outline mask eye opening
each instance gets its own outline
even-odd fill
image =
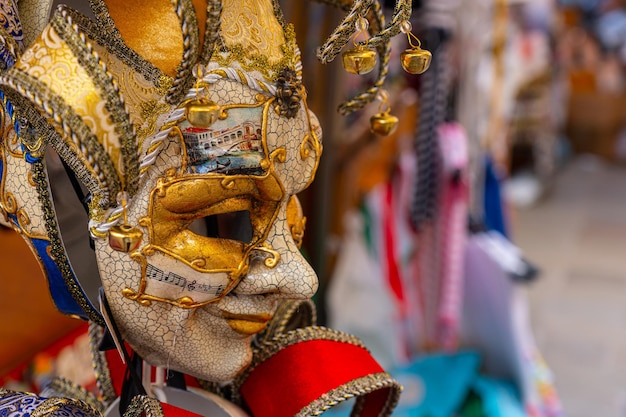
[[[251,215],[249,210],[242,210],[231,212],[211,215],[199,218],[193,221],[188,227],[189,230],[198,235],[215,239],[223,239],[239,241],[248,244],[252,241],[254,234],[254,230],[251,220]]]

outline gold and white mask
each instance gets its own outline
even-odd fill
[[[191,1],[147,0],[134,2],[130,9],[124,1],[91,1],[98,24],[68,9],[60,8],[40,35],[19,57],[15,65],[0,77],[1,90],[5,92],[5,136],[0,216],[19,231],[43,241],[42,260],[62,265],[53,271],[74,295],[80,292],[65,254],[47,189],[44,150],[51,145],[89,192],[89,229],[94,241],[100,276],[111,314],[123,338],[149,363],[215,381],[230,380],[250,362],[250,337],[264,330],[282,299],[309,299],[317,290],[317,278],[298,250],[294,237],[300,240],[303,220],[295,195],[311,183],[321,154],[321,131],[315,116],[307,109],[293,29],[282,21],[271,0]],[[79,293],[80,305],[90,319],[101,323],[100,314]]]
[[[18,19],[0,29],[0,64],[9,69],[0,73],[0,222],[20,231],[40,261],[58,309],[104,326],[105,319],[81,289],[61,233],[50,181],[51,149],[88,193],[88,229],[94,244],[99,274],[111,315],[123,338],[151,365],[166,367],[212,381],[227,381],[239,374],[251,361],[250,338],[264,329],[282,299],[308,299],[317,291],[317,278],[298,250],[305,224],[296,194],[311,184],[322,151],[320,125],[307,107],[294,28],[284,22],[277,0],[134,0],[90,0],[95,21],[61,6],[45,26],[45,12],[29,15],[23,27],[34,28],[22,37]],[[366,44],[378,51],[379,73],[374,87],[339,106],[342,114],[360,109],[375,98],[387,73],[391,37],[400,32],[400,23],[410,18],[410,0],[398,0],[390,24],[385,27],[379,1],[358,1],[324,0],[328,4],[350,11],[317,53],[323,63],[330,62],[351,39],[362,17],[367,16],[377,30]],[[18,3],[10,0],[0,6],[3,16],[17,16]]]

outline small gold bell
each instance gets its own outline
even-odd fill
[[[421,74],[425,72],[429,67],[431,62],[432,56],[431,52],[420,48],[419,46],[407,49],[401,53],[401,63],[404,70],[411,74]]]
[[[343,66],[347,72],[355,74],[366,74],[372,71],[376,64],[376,52],[362,45],[358,45],[353,49],[349,50],[342,53]]]
[[[398,118],[394,116],[389,114],[389,110],[383,112],[379,112],[370,118],[370,128],[373,133],[383,136],[391,135],[396,129],[398,125]]]
[[[114,250],[122,252],[131,252],[139,248],[143,235],[143,234],[140,230],[129,225],[124,224],[122,225],[113,226],[109,231],[109,244]]]
[[[199,98],[189,102],[186,106],[186,118],[191,125],[198,128],[207,128],[218,120],[220,113],[220,106],[211,100],[204,98]]]
[[[429,68],[432,58],[432,54],[427,50],[421,49],[421,42],[412,32],[412,24],[408,21],[404,21],[400,23],[400,30],[407,35],[408,42],[411,47],[402,52],[400,57],[402,66],[405,71],[411,74],[422,74]]]

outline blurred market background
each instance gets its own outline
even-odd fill
[[[335,113],[339,103],[374,79],[346,74],[338,61],[321,67],[314,53],[344,13],[311,1],[284,1],[287,20],[295,23],[303,55],[309,101],[324,126],[324,157],[313,186],[300,196],[308,219],[304,250],[319,275],[321,288],[316,298],[322,323],[352,331],[364,339],[383,364],[395,369],[419,369],[425,359],[472,347],[482,356],[480,369],[494,377],[509,376],[528,397],[520,400],[528,416],[626,417],[626,0],[437,0],[416,2],[412,25],[424,48],[434,52],[431,69],[421,76],[407,76],[397,62],[399,52],[408,46],[401,36],[393,46],[390,75],[386,85],[393,113],[401,119],[397,134],[382,138],[369,133],[369,117],[378,110],[378,103],[346,118]],[[0,232],[0,285],[0,386],[37,388],[53,375],[63,374],[80,384],[93,384],[89,362],[84,324],[55,312],[38,268],[20,237],[4,228]],[[491,258],[513,258],[498,264],[498,279],[507,278],[489,299],[479,291],[496,288],[486,279],[475,285],[465,279],[464,305],[446,304],[440,284],[448,278],[445,270],[436,277],[427,277],[428,261],[418,254],[428,251],[445,265],[456,241],[442,242],[441,218],[446,206],[432,196],[445,194],[447,172],[436,171],[448,162],[432,135],[441,125],[454,126],[449,136],[462,135],[469,152],[469,163],[455,168],[469,191],[465,206],[471,220],[471,235],[463,238],[485,251],[476,236],[493,231],[520,249],[498,244]],[[445,324],[429,322],[434,310],[448,307],[458,314]],[[397,259],[389,260],[390,241],[380,233],[391,230]],[[493,274],[486,272],[461,260],[467,274]],[[449,368],[449,380],[457,380],[465,370]],[[362,264],[379,273],[374,277],[354,266]],[[493,303],[495,307],[487,314],[476,305]],[[71,6],[87,10],[78,0]],[[419,186],[410,182],[417,175]]]

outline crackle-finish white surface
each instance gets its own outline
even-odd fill
[[[250,336],[244,336],[232,330],[223,314],[248,315],[274,314],[279,300],[287,298],[310,298],[317,290],[317,277],[301,255],[293,240],[287,223],[286,204],[289,196],[301,190],[312,177],[318,156],[313,148],[304,160],[300,145],[310,131],[304,107],[297,118],[287,120],[278,116],[270,105],[263,128],[266,133],[267,156],[280,149],[284,151],[284,159],[274,158],[275,175],[283,189],[275,220],[269,225],[266,241],[280,256],[278,264],[273,269],[264,264],[268,254],[252,249],[248,272],[234,290],[218,302],[191,310],[156,301],[147,307],[122,296],[124,288],[137,289],[141,274],[141,265],[128,254],[111,249],[106,239],[96,240],[96,249],[102,281],[113,313],[124,337],[144,358],[154,365],[165,366],[211,380],[229,380],[250,361]],[[129,224],[144,231],[142,246],[151,243],[149,229],[140,225],[138,220],[149,215],[150,196],[159,179],[163,179],[168,169],[175,168],[185,178],[193,179],[200,175],[180,172],[183,151],[176,136],[170,136],[170,140],[149,172],[138,194],[133,198],[128,211]],[[228,80],[222,80],[210,86],[211,98],[223,105],[229,104],[254,103],[255,94],[248,87]],[[192,271],[191,266],[172,260],[171,268],[180,276],[185,277],[185,270]],[[207,283],[212,279],[211,272],[206,272]],[[148,279],[147,294],[153,292]],[[149,265],[152,258],[148,255],[146,259]]]
[[[18,221],[28,235],[35,237],[47,237],[43,216],[43,211],[39,202],[36,187],[29,179],[31,166],[25,161],[20,144],[17,142],[10,118],[6,114],[4,130],[8,133],[4,139],[0,139],[5,141],[4,150],[0,145],[0,152],[4,151],[2,158],[4,179],[0,186],[0,198],[5,200],[1,202],[11,214],[17,215]],[[3,217],[0,222],[5,222]]]
[[[626,167],[611,165],[589,157],[580,157],[568,165],[558,174],[551,193],[531,209],[517,210],[514,217],[514,240],[524,251],[528,258],[541,268],[542,276],[529,287],[532,322],[538,344],[555,375],[557,386],[567,417],[626,417]]]

